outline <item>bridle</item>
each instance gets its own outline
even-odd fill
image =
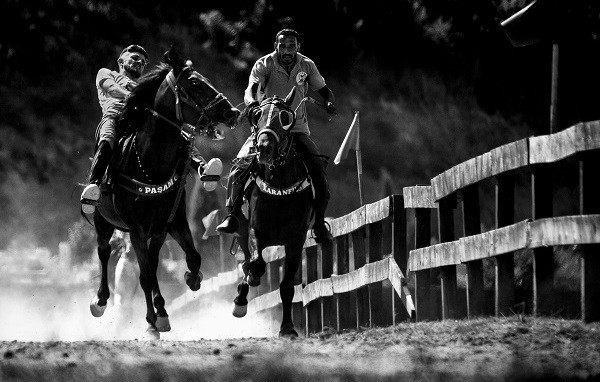
[[[250,117],[253,133],[253,144],[257,152],[259,135],[268,134],[272,136],[278,144],[278,148],[277,153],[273,156],[269,166],[271,169],[283,163],[291,150],[292,142],[289,138],[291,134],[291,129],[294,125],[296,120],[296,112],[279,97],[273,97],[263,101]],[[279,109],[277,114],[284,133],[280,136],[275,130],[270,127],[274,117],[275,108]],[[258,122],[262,117],[265,106],[269,106],[266,125],[258,129]],[[287,117],[285,124],[282,120],[282,112],[287,113]],[[282,141],[286,144],[279,145]]]
[[[221,93],[217,93],[214,98],[203,107],[200,107],[190,95],[188,90],[183,86],[179,84],[180,79],[183,74],[193,71],[192,67],[186,65],[176,77],[173,70],[168,73],[165,79],[169,87],[173,92],[175,96],[175,104],[176,122],[164,116],[149,107],[145,109],[155,117],[161,119],[179,130],[182,136],[188,141],[193,141],[197,135],[205,135],[214,139],[220,139],[220,133],[213,128],[216,124],[209,116],[208,111],[223,102],[227,102],[227,97]],[[184,122],[181,101],[199,113],[200,116],[194,125]]]

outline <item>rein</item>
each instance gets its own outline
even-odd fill
[[[176,173],[181,162],[177,163],[174,171],[168,181],[160,185],[155,185],[143,183],[120,173],[121,178],[129,182],[130,186],[120,185],[125,189],[135,194],[145,196],[158,196],[172,190],[176,183],[179,182],[174,204],[166,224],[166,227],[170,225],[176,213],[177,209],[185,188],[186,176],[190,169],[195,138],[198,134],[209,135],[208,129],[213,122],[207,115],[207,111],[227,99],[222,93],[218,93],[206,106],[202,107],[198,106],[181,85],[177,85],[182,74],[192,69],[188,67],[183,69],[176,78],[172,69],[165,78],[170,89],[174,92],[176,100],[175,102],[177,122],[173,121],[150,108],[144,108],[154,117],[160,119],[177,129],[188,144],[188,153],[183,170],[180,176]],[[200,116],[195,126],[184,121],[180,100],[200,113]],[[151,181],[143,168],[139,156],[136,149],[136,154],[139,166],[146,178]],[[209,122],[202,127],[202,123],[203,119]]]
[[[153,116],[162,120],[179,130],[182,136],[187,140],[193,139],[198,134],[209,136],[208,127],[213,123],[207,116],[207,111],[222,102],[227,101],[227,97],[220,93],[217,94],[206,106],[202,107],[198,106],[189,95],[185,88],[178,85],[179,79],[181,75],[192,68],[185,68],[180,73],[176,78],[172,69],[169,73],[166,78],[167,83],[174,94],[176,99],[175,105],[176,109],[176,115],[178,123],[173,121],[150,108],[144,108]],[[198,120],[195,126],[183,121],[183,117],[180,100],[200,113]],[[209,119],[208,123],[205,125],[206,129],[201,129],[197,132],[197,127],[202,127],[202,119]]]

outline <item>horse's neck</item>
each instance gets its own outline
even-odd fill
[[[136,139],[136,146],[141,164],[152,179],[160,180],[166,176],[170,176],[174,169],[179,158],[179,149],[180,137],[175,128],[156,118],[152,117],[146,121],[144,126],[138,133]]]
[[[273,186],[283,188],[291,185],[306,177],[306,171],[304,165],[297,155],[294,154],[294,152],[290,152],[290,154],[282,164],[271,168],[272,167],[261,165],[260,168],[260,175],[265,178],[263,179]]]

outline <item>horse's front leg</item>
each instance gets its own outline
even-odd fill
[[[293,242],[285,244],[285,251],[286,253],[284,265],[284,276],[280,284],[280,295],[282,303],[282,320],[279,335],[281,337],[297,337],[298,333],[295,331],[292,317],[292,303],[295,291],[294,288],[295,275],[299,268],[301,263],[304,238],[293,240]]]
[[[114,231],[114,227],[97,212],[94,214],[94,221],[97,237],[97,251],[100,262],[101,270],[100,285],[95,298],[91,301],[90,306],[91,313],[95,317],[99,317],[103,315],[106,308],[110,293],[108,285],[108,277],[107,266],[111,252],[111,247],[109,243],[111,237]]]
[[[250,286],[256,287],[260,285],[260,278],[265,274],[266,268],[266,264],[262,256],[262,252],[265,248],[264,244],[265,240],[261,239],[260,234],[252,228],[250,231],[250,247],[252,251],[250,260],[246,260],[246,264],[248,271],[248,282]]]
[[[185,272],[184,278],[186,283],[192,291],[196,291],[200,289],[203,274],[200,270],[201,264],[201,256],[195,248],[189,226],[184,214],[178,214],[173,222],[169,231],[170,234],[180,246],[186,255],[186,261],[189,271]]]
[[[140,285],[144,293],[147,311],[146,316],[146,320],[149,325],[148,333],[152,334],[155,338],[159,338],[158,331],[155,324],[156,320],[156,314],[154,310],[153,298],[152,297],[154,286],[157,282],[156,275],[152,262],[149,258],[149,253],[146,235],[144,233],[141,227],[135,230],[133,228],[130,233],[131,243],[136,254],[140,271]],[[150,333],[154,331],[157,333]]]
[[[161,293],[157,275],[158,268],[160,259],[159,258],[160,249],[162,248],[166,238],[166,232],[162,234],[155,236],[150,239],[150,244],[148,250],[148,257],[152,271],[152,299],[154,307],[156,310],[155,328],[160,332],[166,332],[171,330],[169,319],[165,307],[165,301]]]

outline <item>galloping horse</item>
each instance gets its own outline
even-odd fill
[[[98,253],[101,265],[101,280],[97,295],[90,304],[91,313],[98,318],[103,314],[110,294],[107,279],[107,264],[111,251],[109,241],[115,228],[130,232],[131,243],[136,254],[140,269],[139,281],[144,293],[147,309],[146,318],[149,336],[160,338],[159,332],[170,331],[170,325],[164,299],[161,294],[156,274],[159,261],[159,253],[168,233],[176,240],[186,254],[187,271],[184,276],[186,283],[192,291],[199,290],[203,275],[200,271],[201,257],[194,246],[186,215],[184,183],[189,171],[194,139],[197,135],[214,135],[216,126],[221,123],[233,128],[239,116],[239,111],[199,73],[182,61],[172,48],[164,54],[164,63],[143,76],[127,101],[121,117],[117,123],[117,131],[125,131],[124,138],[120,139],[118,149],[120,156],[112,171],[112,188],[102,192],[99,205],[93,217],[97,237]]]
[[[277,97],[265,99],[249,116],[254,129],[255,138],[256,160],[248,169],[254,173],[255,185],[247,198],[249,202],[249,230],[240,229],[240,244],[245,255],[243,266],[245,277],[238,286],[238,295],[234,301],[233,316],[242,317],[247,313],[247,296],[250,286],[257,286],[260,282],[260,278],[265,272],[265,263],[262,257],[262,250],[268,246],[283,245],[285,249],[284,276],[280,284],[280,292],[283,313],[279,335],[286,337],[298,337],[294,328],[291,311],[294,292],[294,277],[300,266],[302,250],[312,215],[312,202],[313,196],[306,168],[300,157],[295,153],[293,135],[289,132],[295,122],[295,112],[291,107],[295,92],[295,87],[285,99]]]

